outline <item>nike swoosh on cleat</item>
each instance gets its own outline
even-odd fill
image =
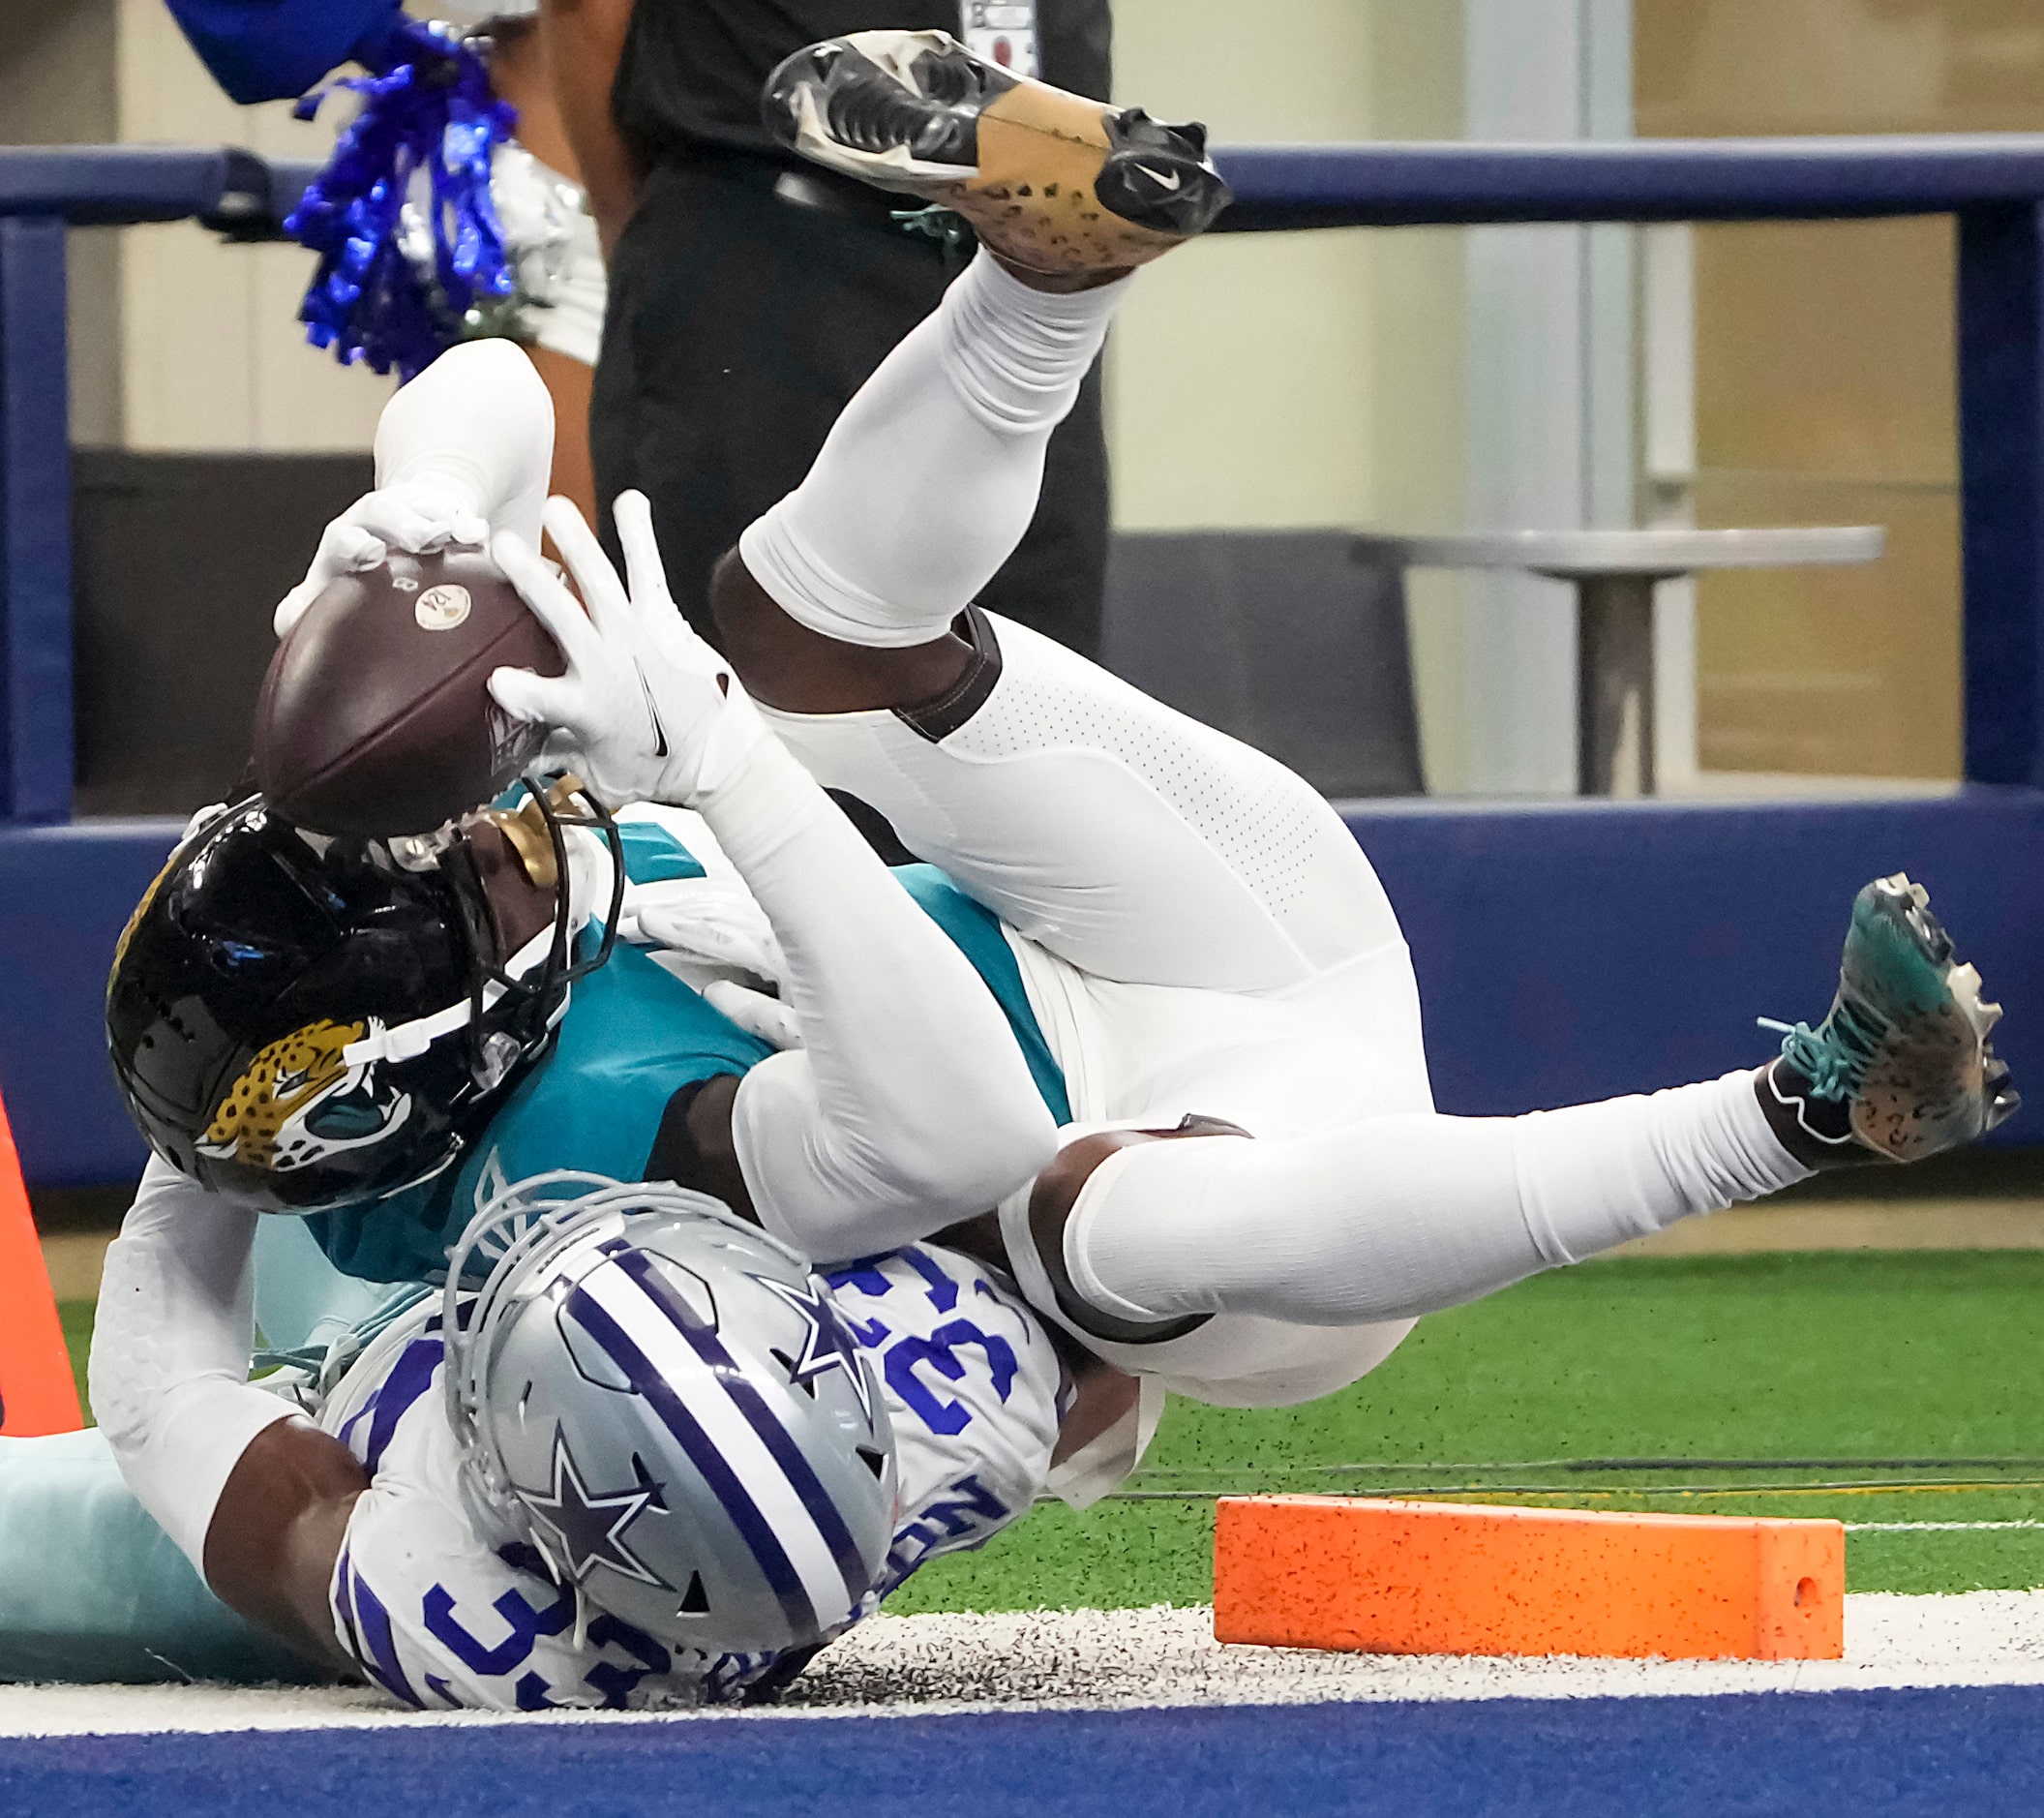
[[[669,754],[669,744],[663,722],[649,685],[643,671],[635,661],[635,673],[640,681],[643,696],[654,735],[655,746],[652,756],[664,760]]]
[[[1135,167],[1151,178],[1160,187],[1173,193],[1182,187],[1182,178],[1177,171],[1161,172],[1137,163]]]

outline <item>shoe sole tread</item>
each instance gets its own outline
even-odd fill
[[[1851,1127],[1863,1142],[1892,1160],[1909,1162],[1970,1142],[2009,1113],[1987,1084],[1993,1053],[1987,1037],[2001,1015],[2000,1007],[1984,1001],[1977,968],[1955,962],[1950,936],[1929,907],[1928,893],[1901,873],[1869,886],[1857,901],[1842,968],[1841,998],[1849,994],[1886,1025],[1886,1031],[1853,1096]]]
[[[778,71],[768,86],[789,118],[768,117],[775,130],[805,157],[843,173],[955,210],[1004,259],[1052,276],[1119,271],[1149,261],[1205,228],[1230,198],[1225,184],[1206,162],[1140,139],[1117,145],[1115,109],[1031,79],[1011,77],[988,96],[977,114],[977,162],[973,167],[916,160],[902,144],[878,153],[846,146],[830,135],[819,98],[830,76],[816,73],[812,51],[804,51],[782,68],[796,72],[791,85]],[[888,77],[915,94],[914,66],[926,53],[973,55],[943,33],[869,32],[840,40]],[[1162,226],[1130,216],[1128,205],[1139,206]],[[1103,177],[1120,207],[1100,197]],[[1135,179],[1136,167],[1148,172],[1148,185]]]

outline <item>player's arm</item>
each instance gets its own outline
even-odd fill
[[[1000,1007],[970,963],[897,884],[833,803],[763,723],[720,658],[687,627],[667,591],[646,499],[626,493],[614,509],[633,582],[629,595],[572,506],[553,500],[545,522],[580,586],[586,614],[527,546],[500,536],[492,554],[566,653],[569,673],[558,679],[501,669],[490,681],[497,702],[518,717],[566,728],[580,743],[580,771],[607,800],[654,799],[696,808],[767,917],[787,961],[782,992],[806,1045],[765,1060],[731,1090],[731,1139],[750,1201],[766,1228],[819,1261],[862,1257],[917,1240],[997,1202],[1052,1159],[1056,1132]]]
[[[247,1446],[227,1478],[208,1528],[203,1554],[203,1575],[210,1589],[229,1607],[311,1657],[352,1668],[336,1640],[329,1597],[336,1567],[355,1502],[370,1484],[369,1475],[347,1447],[299,1415],[269,1425]]]
[[[321,1619],[335,1551],[317,1558],[327,1532],[338,1536],[334,1505],[362,1487],[359,1470],[343,1447],[295,1419],[292,1404],[247,1382],[253,1336],[252,1243],[257,1212],[205,1190],[153,1158],[121,1232],[107,1253],[95,1325],[90,1371],[92,1408],[131,1491],[228,1604],[318,1657],[337,1658],[330,1622]]]
[[[612,107],[612,96],[636,0],[541,0],[540,29],[551,73],[556,105],[596,224],[606,261],[635,206],[643,174],[618,129]]]
[[[482,546],[494,531],[510,530],[536,546],[553,461],[555,419],[552,399],[527,354],[509,340],[491,338],[457,344],[396,393],[381,412],[375,443],[376,488],[328,525],[306,577],[276,608],[276,634],[284,636],[322,590],[340,575],[375,567],[395,548],[418,555],[456,544]]]

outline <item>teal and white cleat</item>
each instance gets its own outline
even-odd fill
[[[1965,1145],[2003,1121],[2021,1104],[2006,1068],[1995,1055],[1988,1036],[2003,1012],[1983,999],[1976,968],[1954,963],[1952,939],[1928,907],[1928,892],[1900,873],[1869,884],[1857,895],[1844,950],[1838,992],[1820,1027],[1762,1022],[1785,1033],[1781,1055],[1756,1077],[1758,1098],[1778,1136],[1795,1157],[1819,1168],[1878,1158],[1909,1163]]]

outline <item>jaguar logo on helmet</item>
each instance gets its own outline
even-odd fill
[[[384,1032],[379,1018],[344,1023],[323,1018],[296,1029],[260,1049],[225,1095],[197,1146],[202,1155],[280,1173],[301,1168],[334,1155],[382,1141],[404,1127],[412,1108],[409,1095],[378,1077],[380,1062],[349,1064],[346,1053],[350,1045]]]

